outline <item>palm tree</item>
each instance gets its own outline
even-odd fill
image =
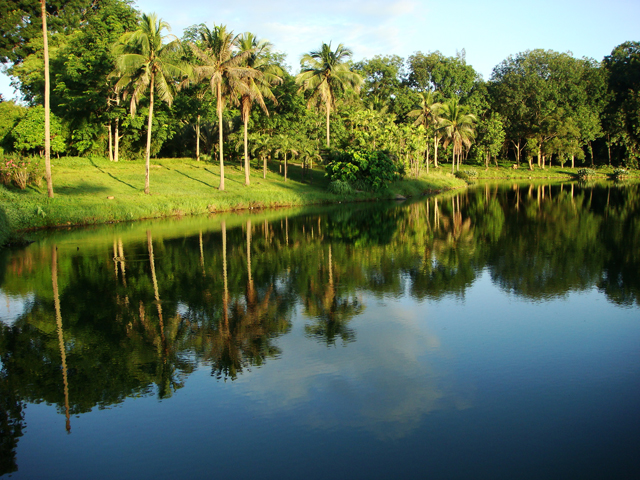
[[[431,127],[438,125],[440,118],[439,114],[442,108],[442,104],[436,101],[434,92],[430,91],[420,91],[421,98],[419,108],[413,110],[408,113],[408,116],[417,118],[414,123],[415,126],[422,125],[424,126],[427,133]],[[437,129],[434,133],[434,167],[437,167],[438,132]],[[427,170],[428,168],[428,151],[427,149]]]
[[[282,155],[284,155],[284,180],[286,183],[288,176],[288,168],[287,157],[289,153],[293,156],[299,154],[298,149],[297,142],[289,136],[283,134],[279,134],[276,140],[276,146],[275,153]]]
[[[143,14],[139,29],[133,32],[128,32],[123,35],[116,46],[116,75],[121,76],[115,86],[117,93],[124,91],[124,97],[130,96],[130,113],[134,116],[141,97],[149,90],[149,106],[146,155],[145,194],[149,194],[149,169],[154,99],[154,92],[158,94],[159,98],[171,105],[173,98],[172,85],[173,79],[191,75],[189,66],[178,60],[173,54],[178,51],[180,44],[179,40],[175,37],[168,43],[164,43],[170,35],[163,35],[163,30],[171,31],[169,24],[158,18],[155,13],[149,15]]]
[[[458,160],[458,169],[463,146],[469,148],[472,141],[475,137],[474,123],[476,119],[475,115],[466,113],[466,109],[460,105],[457,98],[453,98],[445,103],[442,107],[442,115],[439,130],[443,132],[445,139],[445,148],[449,143],[453,143],[452,164],[452,174],[454,171],[457,157]]]
[[[265,40],[258,40],[254,34],[247,32],[238,38],[238,45],[240,52],[249,52],[245,66],[250,69],[258,71],[262,74],[254,77],[250,76],[245,78],[247,90],[241,95],[241,113],[244,129],[245,185],[249,185],[249,157],[247,129],[252,103],[257,102],[267,116],[269,113],[263,98],[267,98],[278,104],[271,90],[272,85],[281,84],[283,72],[279,66],[269,62],[268,54],[273,45]]]
[[[54,197],[53,185],[51,174],[50,151],[50,85],[49,64],[48,41],[46,15],[46,4],[45,0],[41,0],[42,24],[44,48],[44,75],[45,85],[44,98],[45,120],[45,174],[49,199]]]
[[[330,148],[330,129],[329,125],[331,108],[335,108],[335,97],[337,93],[352,89],[358,92],[364,80],[360,75],[350,70],[346,61],[352,57],[352,51],[339,44],[335,51],[331,51],[331,43],[328,45],[323,43],[320,50],[311,52],[303,56],[301,60],[301,73],[296,76],[296,83],[300,85],[300,90],[311,91],[308,106],[314,103],[324,103],[326,111],[326,147]]]
[[[213,93],[216,97],[219,129],[220,181],[219,190],[224,190],[223,130],[223,124],[222,115],[227,101],[237,102],[237,97],[249,91],[244,79],[258,77],[262,75],[259,71],[241,65],[251,56],[252,51],[238,52],[236,47],[239,36],[235,36],[224,25],[214,26],[211,31],[203,24],[200,30],[200,45],[190,44],[191,49],[201,63],[193,67],[195,72],[197,81],[208,80]]]
[[[264,134],[252,134],[252,140],[253,146],[251,151],[252,155],[256,156],[263,161],[263,179],[266,179],[267,169],[267,157],[271,157],[272,146],[272,142],[271,138]]]

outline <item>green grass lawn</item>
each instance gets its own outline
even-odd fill
[[[408,179],[397,182],[383,192],[370,193],[362,192],[343,197],[326,192],[328,183],[322,167],[317,167],[302,181],[302,170],[298,164],[289,165],[287,182],[280,173],[278,161],[270,163],[266,179],[262,179],[262,169],[252,168],[250,186],[244,186],[244,172],[238,164],[225,164],[225,191],[218,190],[220,180],[218,164],[190,159],[151,159],[150,195],[144,195],[144,161],[123,161],[115,163],[103,158],[64,157],[52,160],[52,170],[55,198],[49,199],[46,194],[46,184],[39,187],[30,186],[21,191],[12,187],[0,187],[0,237],[11,235],[24,230],[69,225],[84,225],[226,211],[238,209],[295,206],[343,201],[363,201],[393,197],[397,195],[411,196],[465,186],[464,182],[454,177],[444,169],[418,179]]]
[[[570,168],[569,166],[561,167],[557,165],[547,166],[543,169],[534,164],[534,169],[530,171],[526,162],[522,163],[517,169],[513,169],[513,163],[499,161],[497,167],[493,163],[488,169],[483,165],[461,165],[461,171],[476,170],[478,174],[477,179],[534,179],[557,178],[572,179],[577,177],[577,171],[585,166],[581,166],[574,168]],[[605,178],[610,177],[613,173],[614,167],[603,166],[593,168],[597,177]],[[634,178],[638,178],[638,171],[630,171],[629,177]],[[447,163],[441,166],[447,170]],[[449,173],[451,168],[449,163],[448,168]]]

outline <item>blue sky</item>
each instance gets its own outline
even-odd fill
[[[405,58],[417,51],[425,52],[439,50],[448,57],[465,48],[467,61],[488,80],[495,66],[510,55],[530,49],[542,48],[565,52],[570,51],[577,57],[589,57],[600,60],[619,44],[629,40],[640,41],[640,0],[611,0],[607,2],[591,0],[540,0],[533,2],[498,0],[473,1],[463,0],[448,2],[429,0],[325,0],[319,2],[300,2],[293,0],[246,0],[239,2],[196,0],[137,0],[136,5],[144,13],[154,12],[171,24],[174,35],[181,36],[184,28],[197,23],[225,24],[236,33],[250,31],[271,41],[279,51],[287,54],[287,61],[294,73],[298,70],[300,55],[318,48],[322,42],[342,43],[353,50],[355,60],[381,55],[396,54]],[[0,92],[8,98],[14,97],[7,76],[0,75]]]

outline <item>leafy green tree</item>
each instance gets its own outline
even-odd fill
[[[4,101],[0,103],[0,147],[5,151],[10,151],[13,147],[13,139],[11,133],[12,131],[19,122],[26,114],[27,108],[17,104],[13,101]]]
[[[488,169],[491,157],[495,159],[497,164],[497,156],[503,147],[505,140],[505,132],[503,122],[499,113],[492,113],[486,118],[479,119],[477,131],[478,135],[477,142],[478,147],[482,150],[484,158],[485,167]]]
[[[12,131],[12,136],[14,140],[14,148],[19,151],[26,152],[37,152],[42,155],[45,148],[45,111],[43,106],[39,105],[28,109],[26,115],[15,127]],[[62,123],[55,115],[51,115],[50,120],[50,135],[51,141],[50,145],[53,152],[58,154],[65,151],[66,145],[65,132]]]
[[[471,93],[478,76],[473,67],[467,64],[464,49],[454,57],[447,57],[438,51],[425,54],[418,52],[408,58],[409,67],[408,84],[419,91],[437,91],[445,98],[459,97],[464,101]]]
[[[562,125],[573,118],[580,128],[582,143],[590,147],[590,142],[600,135],[599,118],[604,99],[603,95],[604,89],[603,78],[598,66],[592,61],[587,59],[577,60],[569,54],[542,50],[534,50],[520,53],[509,57],[494,68],[489,87],[494,111],[500,113],[504,120],[507,137],[516,150],[518,160],[524,144],[531,138],[535,138],[538,145],[537,157],[539,165],[543,167],[546,148],[545,143],[554,139],[562,130]]]
[[[216,98],[216,106],[218,115],[219,135],[220,181],[219,189],[224,191],[223,119],[223,112],[227,102],[237,102],[237,97],[245,93],[248,89],[244,80],[250,77],[255,78],[262,75],[259,71],[248,68],[242,65],[251,55],[251,51],[237,52],[237,44],[239,36],[234,36],[232,31],[228,31],[225,25],[216,26],[211,30],[203,24],[199,28],[199,43],[193,42],[189,45],[199,62],[193,66],[197,82],[208,80],[213,94]]]
[[[400,57],[396,55],[384,56],[377,55],[370,59],[366,59],[354,64],[353,69],[362,76],[364,81],[361,91],[361,96],[364,103],[368,108],[380,111],[385,111],[396,112],[396,101],[403,86],[402,82],[404,77],[404,60]]]
[[[637,167],[640,156],[640,42],[626,42],[614,48],[604,60],[604,65],[608,73],[608,86],[611,99],[606,111],[608,135],[613,139],[613,144],[619,149],[622,160],[629,165]]]
[[[12,62],[18,64],[37,50],[37,40],[42,40],[42,23],[41,2],[30,0],[1,0],[0,6],[0,63]],[[75,30],[98,5],[94,0],[48,0],[45,6],[47,14],[48,29],[52,32],[63,32]]]
[[[295,79],[301,90],[310,92],[308,107],[315,102],[324,104],[326,112],[326,147],[330,148],[330,117],[331,109],[336,109],[336,95],[352,89],[358,92],[363,82],[362,77],[358,74],[351,71],[348,62],[352,55],[352,51],[340,44],[335,51],[331,50],[331,44],[323,43],[320,49],[304,55],[301,60],[301,72]]]
[[[130,97],[130,106],[131,116],[135,115],[138,103],[144,94],[149,90],[149,106],[147,131],[145,175],[145,194],[149,194],[149,175],[152,125],[154,102],[154,94],[157,93],[160,99],[170,105],[173,99],[172,83],[174,79],[181,79],[190,75],[190,70],[188,66],[177,59],[175,55],[181,45],[177,37],[165,44],[168,36],[163,34],[164,29],[170,30],[169,24],[160,19],[154,14],[147,15],[143,13],[139,29],[134,32],[125,33],[120,39],[116,47],[117,60],[116,65],[116,74],[120,77],[116,85],[116,90],[125,92],[125,96]]]

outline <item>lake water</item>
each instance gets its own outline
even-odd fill
[[[27,248],[0,253],[0,473],[13,478],[83,479],[114,478],[296,478],[563,479],[640,479],[640,192],[637,185],[499,184],[404,203],[356,204],[126,224],[42,234]]]

